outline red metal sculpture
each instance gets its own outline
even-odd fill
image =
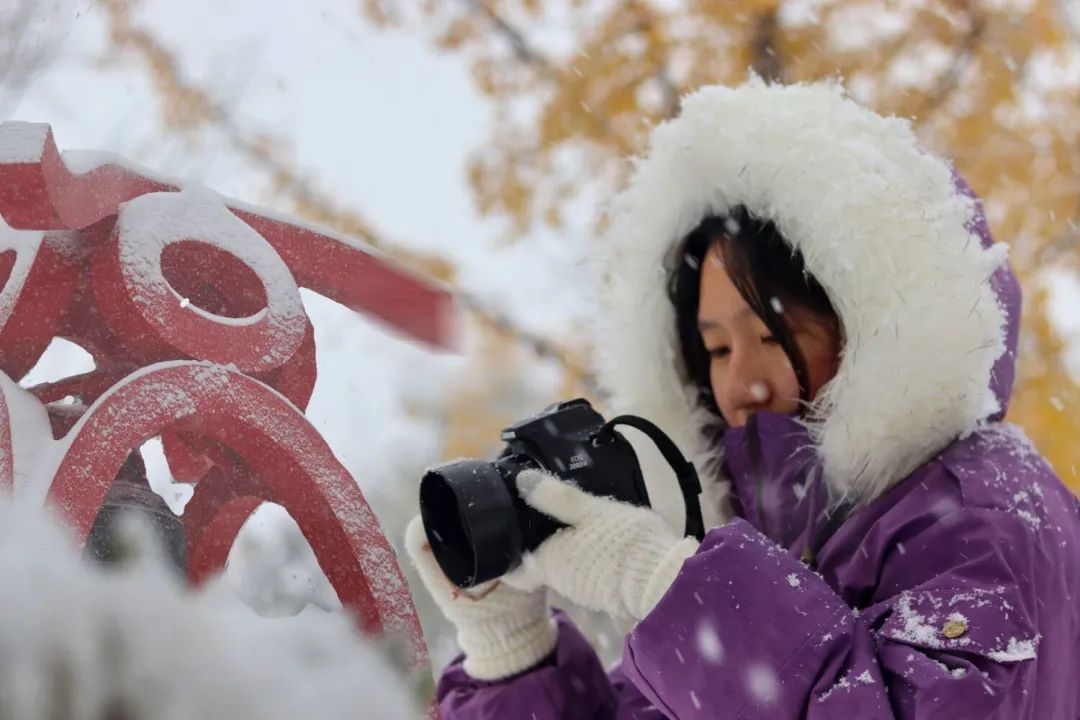
[[[426,651],[411,598],[391,548],[356,483],[303,415],[316,378],[314,335],[297,289],[304,286],[433,346],[447,347],[454,315],[450,294],[397,268],[349,238],[234,203],[202,188],[181,188],[115,161],[97,162],[75,175],[60,156],[48,125],[5,123],[0,127],[0,255],[0,385],[0,490],[14,488],[17,473],[45,474],[48,502],[59,508],[79,537],[84,540],[124,460],[147,439],[160,435],[173,476],[196,487],[182,518],[187,537],[187,575],[193,583],[222,568],[240,527],[262,501],[279,502],[295,518],[344,605],[353,610],[364,632],[398,631],[411,640],[414,667],[426,663]],[[92,372],[22,391],[16,386],[56,336],[87,349],[97,365]]]

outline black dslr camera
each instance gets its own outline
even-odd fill
[[[582,398],[552,405],[540,413],[506,428],[500,438],[508,444],[495,461],[462,460],[438,466],[425,473],[420,486],[420,507],[426,533],[437,562],[450,581],[464,589],[501,576],[520,565],[523,554],[533,550],[564,525],[527,505],[519,496],[515,481],[523,469],[542,469],[574,482],[588,493],[646,507],[650,504],[640,467],[630,443],[613,427],[620,424],[634,427],[648,434],[676,473],[686,506],[686,534],[702,539],[704,532],[698,496],[702,490],[695,470],[669,438],[649,420],[626,414],[607,422]]]

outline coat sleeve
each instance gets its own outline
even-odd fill
[[[437,687],[437,696],[442,720],[503,720],[513,718],[533,720],[665,720],[665,716],[652,706],[618,668],[608,675],[586,639],[565,615],[558,613],[559,637],[554,655],[538,667],[514,677],[494,682],[476,680],[466,673],[459,658],[443,672]]]
[[[1027,597],[1022,575],[1031,564],[1030,535],[1016,525],[1020,519],[999,511],[964,508],[919,532],[880,571],[880,576],[865,578],[867,588],[895,585],[895,593],[860,612],[853,611],[825,581],[741,519],[711,532],[655,609],[626,639],[623,669],[651,703],[672,719],[708,718],[749,720],[934,719],[1026,720],[1036,718],[1033,661],[1038,640],[1033,597]],[[906,589],[893,578],[919,579]],[[919,570],[904,571],[904,562]]]

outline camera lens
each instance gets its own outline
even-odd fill
[[[420,485],[420,509],[428,539],[437,562],[450,581],[460,588],[467,588],[501,576],[518,565],[522,555],[522,542],[514,500],[509,491],[507,482],[494,464],[482,461],[464,460],[441,466],[426,473]]]

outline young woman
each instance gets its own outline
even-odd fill
[[[521,570],[468,593],[453,590],[434,564],[419,522],[410,525],[406,544],[426,584],[456,629],[465,657],[445,670],[438,689],[443,719],[616,720],[673,718],[1077,720],[1080,708],[1080,505],[1017,428],[1003,423],[1014,376],[1021,294],[1000,245],[993,245],[978,203],[943,161],[921,151],[907,122],[878,116],[849,100],[833,85],[769,86],[755,81],[739,89],[705,88],[686,99],[680,117],[656,129],[649,153],[614,208],[597,336],[601,374],[618,406],[657,421],[695,461],[724,515],[703,541],[679,537],[656,512],[594,497],[547,474],[523,472],[518,486],[528,503],[571,526],[546,540]],[[545,586],[582,605],[639,621],[626,639],[622,666],[608,674],[576,628],[545,605]],[[654,489],[672,480],[647,468]]]

